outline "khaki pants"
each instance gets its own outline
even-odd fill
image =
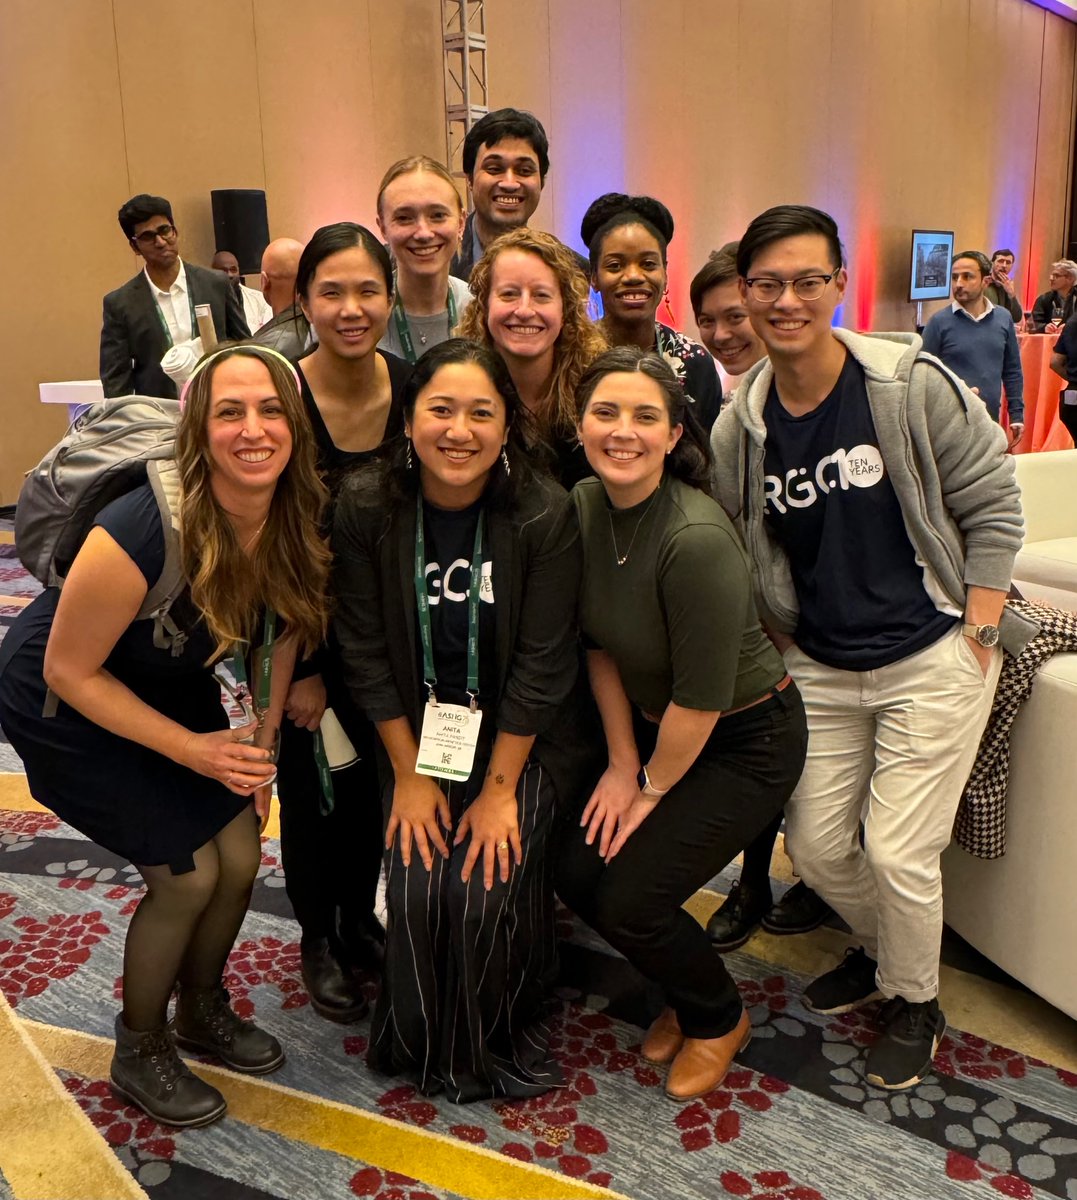
[[[803,694],[810,734],[804,773],[786,809],[786,846],[799,875],[843,917],[878,966],[877,983],[883,994],[921,1003],[937,995],[942,921],[941,853],[950,841],[957,808],[987,720],[1002,663],[1002,651],[996,648],[986,680],[959,623],[934,644],[903,660],[875,671],[850,671],[824,666],[793,646],[785,653],[787,667]],[[860,847],[859,823],[863,816],[866,846]]]

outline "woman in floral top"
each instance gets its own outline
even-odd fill
[[[592,202],[581,223],[581,237],[589,249],[592,287],[601,294],[604,312],[600,326],[611,346],[634,345],[660,353],[674,369],[691,404],[690,410],[708,433],[721,405],[721,386],[712,359],[704,347],[687,336],[656,320],[656,312],[667,288],[666,252],[674,230],[673,217],[665,206],[651,197],[609,193]]]

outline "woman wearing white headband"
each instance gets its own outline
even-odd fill
[[[174,1038],[186,1047],[213,1054],[235,1070],[259,1075],[275,1069],[285,1058],[277,1039],[234,1014],[221,975],[246,911],[260,859],[258,815],[266,811],[274,769],[271,754],[296,651],[315,647],[324,635],[328,552],[318,532],[325,501],[292,367],[273,351],[241,345],[206,358],[188,383],[177,433],[179,554],[186,585],[167,613],[179,633],[167,649],[155,644],[155,620],[136,617],[166,563],[166,534],[160,509],[148,482],[102,508],[67,574],[63,589],[47,588],[25,611],[5,638],[0,655],[0,722],[24,762],[32,795],[86,836],[137,865],[148,890],[130,921],[124,954],[123,1011],[118,1015],[111,1078],[116,1091],[164,1125],[201,1126],[223,1115],[225,1102],[219,1091],[190,1072],[178,1058],[166,1008],[178,984]],[[247,726],[231,730],[212,664],[228,655],[237,671],[261,668]],[[60,700],[55,716],[43,716],[49,689]]]

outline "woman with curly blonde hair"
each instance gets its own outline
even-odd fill
[[[570,250],[551,234],[521,227],[494,240],[474,269],[469,282],[475,297],[459,328],[460,335],[495,348],[507,365],[510,376],[539,433],[555,454],[554,474],[567,489],[592,472],[576,443],[575,391],[579,380],[592,360],[606,348],[606,341],[587,315],[588,283]]]
[[[25,764],[31,794],[84,835],[137,866],[147,890],[130,921],[124,955],[122,1012],[118,1014],[111,1080],[116,1092],[162,1124],[185,1127],[208,1124],[226,1111],[222,1093],[186,1069],[175,1045],[211,1054],[236,1071],[264,1075],[285,1060],[278,1039],[234,1013],[221,977],[247,908],[261,857],[258,816],[265,813],[275,769],[272,752],[297,651],[309,652],[324,639],[329,552],[319,531],[327,495],[315,472],[313,439],[293,368],[272,349],[247,345],[222,349],[202,360],[186,391],[175,441],[181,493],[171,519],[179,528],[183,587],[167,611],[140,617],[148,594],[169,567],[170,529],[149,481],[117,497],[98,512],[59,589],[48,587],[23,613],[4,640],[0,654],[0,723]],[[243,697],[248,723],[231,730],[213,665],[226,654],[256,682],[254,698]],[[168,1022],[168,1001],[178,984],[174,1024]]]

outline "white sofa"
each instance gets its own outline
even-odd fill
[[[1021,492],[1026,531],[1024,545],[1017,557],[1014,570],[1014,584],[1026,599],[1069,610],[1077,610],[1077,449],[1014,455],[1016,476]]]
[[[953,843],[943,856],[945,920],[953,929],[997,965],[1067,1014],[1077,1019],[1077,956],[1074,952],[1074,849],[1077,845],[1077,655],[1057,654],[1038,671],[1033,691],[1016,718],[1011,735],[1011,768],[1007,806],[1007,849],[1003,858],[978,860]]]

